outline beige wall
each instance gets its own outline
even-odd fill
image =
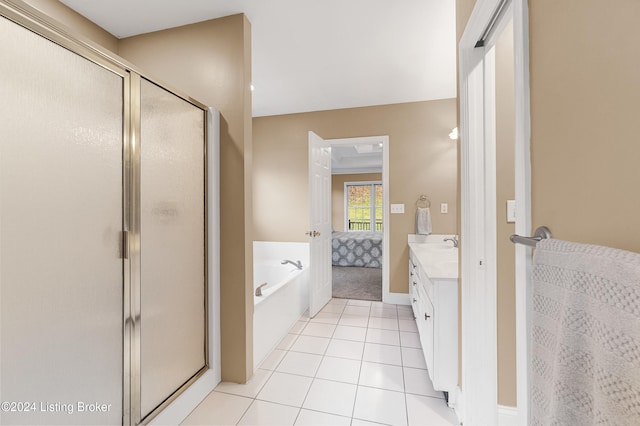
[[[217,107],[221,113],[220,158],[221,250],[221,318],[222,376],[225,381],[245,382],[252,374],[253,332],[252,233],[251,182],[251,150],[252,136],[250,80],[251,74],[250,24],[243,14],[142,35],[121,40],[119,46],[120,55],[161,80],[206,104]]]
[[[514,61],[513,38],[513,24],[506,27],[495,45],[496,71],[496,200],[497,224],[497,329],[498,403],[507,406],[516,406],[516,348],[515,339],[516,335],[515,288],[515,245],[509,241],[509,236],[515,233],[515,223],[507,223],[506,201],[515,199],[515,146]]]
[[[349,182],[376,181],[382,181],[382,173],[365,173],[363,174],[340,174],[332,175],[332,224],[335,231],[345,231],[345,218],[344,187],[344,183]]]
[[[613,2],[536,0],[530,3],[530,31],[532,183],[533,226],[548,225],[556,238],[615,247],[640,252],[640,193],[637,188],[640,181],[640,121],[637,114],[640,101],[640,56],[637,49],[640,44],[640,3],[636,0],[617,0]]]
[[[103,29],[68,7],[56,0],[23,0],[23,1],[46,15],[62,24],[67,28],[71,28],[73,33],[85,37],[89,40],[98,44],[112,52],[117,53],[118,49],[118,39]]]
[[[456,121],[455,99],[433,101],[256,118],[253,122],[254,146],[254,235],[256,240],[273,241],[308,241],[304,234],[308,227],[309,216],[308,199],[308,130],[313,131],[325,139],[388,135],[390,148],[390,183],[389,194],[391,203],[404,203],[406,213],[390,215],[390,292],[408,293],[408,256],[407,235],[414,232],[415,202],[420,194],[428,194],[435,209],[433,215],[433,233],[456,233],[457,206],[456,201],[456,163],[457,149],[448,136]],[[440,214],[438,206],[443,202],[449,204],[449,214]]]

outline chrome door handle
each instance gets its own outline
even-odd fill
[[[426,321],[429,317],[430,319],[430,315],[427,315],[425,312],[425,319]]]
[[[313,230],[315,231],[309,231],[305,232],[305,235],[312,237],[316,237],[321,235],[321,233],[317,231]]]

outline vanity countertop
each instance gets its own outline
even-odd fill
[[[430,279],[448,279],[457,280],[458,276],[458,248],[453,247],[452,241],[444,242],[444,238],[451,238],[452,235],[435,234],[426,236],[420,235],[409,235],[408,241],[409,247],[413,255],[412,257],[417,261]]]

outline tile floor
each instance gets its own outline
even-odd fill
[[[375,302],[341,299],[333,299],[313,320],[304,315],[292,328],[289,333],[263,362],[250,381],[243,385],[222,382],[185,420],[183,425],[380,425],[457,425],[455,414],[445,403],[443,393],[434,391],[429,378],[410,306],[392,305]]]

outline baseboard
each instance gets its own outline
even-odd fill
[[[453,395],[453,401],[450,401],[450,404],[454,410],[459,424],[464,424],[464,398],[463,393],[459,385],[451,395],[450,393],[450,400]]]
[[[411,305],[409,293],[393,293],[389,292],[383,294],[383,303],[402,305]]]
[[[216,373],[211,369],[206,372],[187,389],[153,419],[149,424],[154,425],[177,425],[182,423],[186,418],[209,394],[219,383]]]
[[[518,422],[518,411],[517,407],[506,406],[498,405],[498,422],[499,426],[516,426]]]

